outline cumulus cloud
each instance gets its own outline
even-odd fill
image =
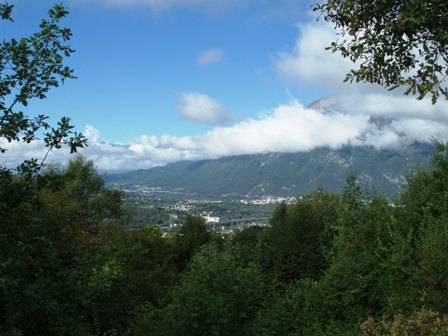
[[[214,125],[222,125],[228,123],[229,119],[229,115],[226,109],[216,100],[204,94],[193,92],[185,92],[180,95],[178,106],[178,109],[181,114],[188,119],[196,122]]]
[[[203,66],[207,66],[216,63],[220,62],[223,58],[224,56],[224,52],[220,49],[209,49],[200,53],[197,58],[197,64]]]
[[[303,83],[316,85],[320,87],[325,86],[340,86],[348,70],[353,66],[352,62],[338,55],[325,50],[325,47],[329,46],[331,42],[335,40],[336,35],[333,28],[329,25],[325,23],[318,22],[304,25],[299,25],[299,35],[293,48],[287,52],[279,52],[275,60],[274,65],[277,71],[282,77]]]
[[[351,69],[355,68],[359,65],[346,58],[342,57],[339,53],[335,53],[325,49],[334,41],[338,39],[335,29],[332,25],[324,21],[317,21],[313,20],[305,24],[301,24],[297,25],[298,31],[298,36],[295,42],[288,51],[282,51],[277,53],[274,58],[274,67],[280,77],[289,81],[289,83],[300,83],[304,85],[325,89],[334,94],[350,92],[386,92],[382,87],[375,85],[362,83],[352,84],[343,82],[347,74]]]

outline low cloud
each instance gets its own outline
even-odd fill
[[[209,49],[200,53],[197,58],[197,64],[202,66],[206,66],[220,62],[223,58],[224,56],[224,52],[220,49]]]
[[[448,104],[443,104],[444,108],[430,105],[425,118],[416,110],[414,114],[401,115],[397,109],[385,116],[380,113],[373,115],[367,114],[365,110],[352,108],[348,111],[338,105],[336,100],[330,99],[319,102],[313,107],[305,107],[296,100],[279,106],[263,117],[248,119],[227,127],[217,127],[201,135],[180,137],[169,135],[156,136],[144,135],[131,143],[123,144],[111,143],[102,138],[100,131],[91,126],[86,126],[85,133],[90,139],[88,148],[81,150],[81,154],[94,161],[100,170],[123,170],[148,168],[182,160],[210,159],[232,155],[277,152],[295,152],[306,151],[320,147],[339,148],[346,145],[361,146],[373,146],[378,148],[393,147],[416,141],[430,141],[435,137],[446,141],[448,135],[447,112],[439,115],[440,111],[448,111]],[[9,144],[7,152],[1,156],[4,163],[12,167],[28,157],[43,157],[45,149],[41,142],[36,141],[30,144]],[[50,162],[65,163],[71,156],[67,151],[61,150],[50,154]]]
[[[183,116],[192,121],[212,125],[223,125],[229,122],[229,116],[227,110],[216,100],[204,94],[193,92],[185,92],[180,95],[178,106],[178,110]]]

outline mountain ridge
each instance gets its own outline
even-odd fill
[[[195,161],[182,161],[169,164],[165,166],[139,170],[116,174],[105,174],[106,181],[111,184],[124,185],[138,185],[163,188],[169,190],[175,190],[202,196],[242,195],[247,196],[296,196],[306,194],[320,187],[331,192],[339,191],[343,188],[347,175],[353,173],[357,175],[362,185],[383,193],[390,197],[397,194],[407,175],[414,169],[426,169],[430,163],[430,158],[434,151],[433,144],[414,143],[395,149],[379,149],[369,146],[345,146],[339,149],[319,148],[305,152],[291,153],[273,153],[230,156],[216,159]]]

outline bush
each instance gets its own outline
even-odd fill
[[[399,315],[390,321],[384,320],[377,322],[372,319],[365,321],[361,326],[362,334],[366,336],[443,336],[448,335],[448,316],[429,311],[420,311],[408,317],[406,317]]]

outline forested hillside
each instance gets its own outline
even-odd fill
[[[394,149],[377,149],[366,146],[348,146],[337,150],[321,148],[299,153],[278,153],[236,156],[212,160],[179,162],[147,170],[134,171],[118,174],[106,174],[105,178],[108,183],[123,185],[141,185],[165,188],[171,190],[180,190],[190,193],[208,196],[219,196],[228,194],[257,196],[264,195],[295,196],[307,194],[320,187],[333,192],[342,191],[347,174],[357,174],[361,185],[383,193],[390,197],[397,194],[405,181],[405,177],[414,169],[428,167],[434,148],[432,144],[417,143]]]

